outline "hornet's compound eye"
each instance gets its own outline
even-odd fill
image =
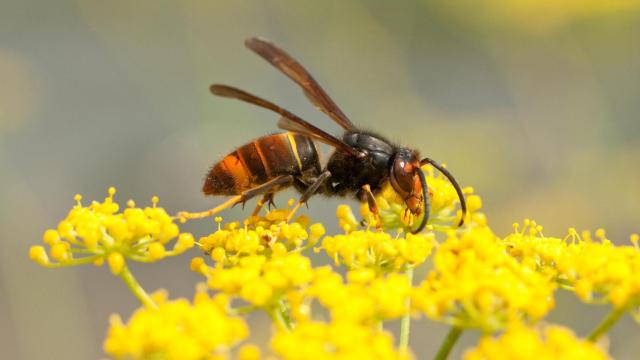
[[[409,193],[413,190],[413,186],[414,166],[409,162],[401,158],[397,158],[394,162],[391,176],[395,184],[394,188],[400,192],[405,193]]]
[[[418,173],[420,165],[415,153],[407,151],[399,151],[393,163],[390,176],[390,182],[396,192],[402,197],[410,211],[414,214],[420,214],[422,206],[422,187]]]

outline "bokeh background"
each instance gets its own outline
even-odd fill
[[[640,231],[640,1],[616,0],[358,1],[71,1],[0,0],[0,357],[4,359],[94,359],[103,357],[101,346],[112,311],[127,317],[138,306],[134,298],[107,269],[90,266],[48,271],[27,260],[28,247],[41,241],[42,231],[55,226],[73,204],[73,194],[82,193],[86,199],[103,198],[109,185],[118,187],[117,199],[144,202],[157,194],[168,211],[205,209],[221,200],[202,197],[199,190],[206,169],[225,153],[253,138],[276,130],[276,117],[271,113],[234,101],[213,98],[206,89],[212,81],[233,84],[269,98],[327,130],[338,132],[338,127],[310,106],[295,85],[242,46],[245,38],[256,34],[273,40],[299,58],[354,121],[447,164],[461,182],[483,196],[486,214],[498,234],[507,234],[513,222],[532,217],[545,226],[546,234],[562,235],[571,225],[583,230],[603,227],[616,243],[626,243],[630,233]],[[132,269],[148,290],[166,287],[173,296],[191,296],[198,276],[188,271],[188,264],[192,254]],[[586,308],[569,295],[562,297],[549,320],[572,326],[583,336],[605,315],[607,308]],[[612,330],[611,354],[620,359],[632,359],[640,350],[639,326],[626,317]],[[420,358],[431,358],[447,330],[444,325],[424,321],[414,322],[411,345]],[[335,231],[334,210],[339,201],[314,199],[308,213]],[[265,342],[270,328],[258,315],[252,323],[252,334]],[[208,221],[188,225],[201,235],[212,227]],[[466,334],[454,357],[475,340],[474,334]],[[242,217],[239,208],[224,214],[229,220]],[[278,196],[281,205],[293,194]]]

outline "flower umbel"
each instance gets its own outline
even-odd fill
[[[479,328],[486,332],[494,332],[503,328],[511,321],[525,319],[534,321],[543,317],[554,305],[552,294],[556,284],[530,267],[521,264],[507,253],[506,248],[488,227],[470,229],[459,234],[450,231],[449,237],[440,247],[434,256],[434,268],[414,292],[413,301],[414,307],[433,319],[446,322],[458,327],[469,328]]]
[[[231,296],[237,296],[253,306],[260,307],[266,307],[275,306],[277,301],[288,290],[308,284],[314,276],[310,259],[297,253],[286,253],[268,258],[263,255],[252,255],[240,258],[237,264],[231,267],[226,267],[221,262],[212,267],[201,266],[198,270],[202,272],[208,279],[207,283],[210,288],[224,293]]]
[[[333,236],[328,236],[323,239],[321,247],[326,253],[337,265],[344,264],[351,269],[363,268],[363,267],[375,269],[382,272],[401,271],[407,268],[419,266],[426,261],[432,250],[435,242],[435,237],[433,233],[407,234],[403,236],[398,235],[394,237],[386,232],[378,232],[368,229],[364,230],[357,230]],[[338,216],[342,215],[341,222],[353,216],[350,209],[342,204],[338,209]]]
[[[464,356],[464,360],[478,360],[519,359],[524,360],[555,359],[580,360],[604,360],[610,357],[593,343],[577,338],[570,329],[559,326],[547,326],[542,331],[520,325],[514,325],[498,338],[492,338],[488,336],[483,337],[477,347],[468,351]]]
[[[155,296],[155,300],[159,304],[157,309],[138,309],[125,324],[118,315],[112,315],[107,338],[104,343],[105,352],[117,359],[182,359],[186,360],[213,359],[227,354],[230,349],[248,336],[248,327],[241,318],[227,315],[224,309],[202,289],[198,289],[192,303],[185,299],[180,299],[169,301],[160,296]]]
[[[175,256],[194,246],[193,236],[188,233],[180,233],[178,226],[163,208],[157,206],[158,199],[154,197],[152,206],[138,209],[133,201],[128,201],[128,206],[120,213],[120,205],[113,200],[116,190],[112,186],[103,202],[94,201],[87,206],[82,205],[80,195],[76,195],[75,199],[77,203],[58,225],[57,229],[48,229],[43,236],[44,243],[49,247],[48,255],[43,246],[33,246],[30,250],[30,258],[41,265],[49,267],[68,266],[89,263],[100,265],[106,260],[112,272],[117,276],[125,268],[125,259],[143,262],[153,262],[168,256]],[[167,243],[177,238],[171,250],[166,249]]]
[[[300,252],[315,245],[324,234],[325,230],[323,224],[315,224],[308,226],[310,220],[302,215],[292,223],[283,222],[288,213],[282,209],[268,212],[265,217],[255,216],[248,218],[243,227],[239,222],[232,222],[222,226],[222,217],[215,218],[219,228],[211,234],[200,238],[199,245],[216,263],[231,266],[237,263],[243,256],[260,255],[270,256],[274,254],[282,254],[293,251]]]
[[[316,270],[312,282],[304,293],[308,301],[315,299],[327,310],[334,321],[346,320],[355,323],[374,325],[386,320],[397,319],[408,314],[409,310],[406,306],[406,302],[411,293],[411,286],[405,274],[394,273],[384,277],[378,276],[374,270],[366,268],[348,271],[346,283],[340,274],[334,271],[329,267],[324,267]]]
[[[300,323],[292,332],[278,331],[271,340],[271,349],[284,360],[321,359],[407,359],[410,357],[394,348],[392,336],[388,332],[378,331],[370,327],[347,321],[333,321],[329,323],[311,321]]]
[[[640,270],[638,237],[632,237],[633,246],[616,246],[607,239],[603,230],[579,235],[574,229],[564,239],[544,236],[542,227],[529,219],[504,239],[494,234],[481,210],[482,200],[466,188],[468,212],[464,227],[457,228],[456,193],[447,180],[428,169],[432,212],[428,226],[420,234],[410,234],[412,222],[401,201],[389,187],[378,195],[384,230],[374,232],[367,208],[362,211],[364,222],[359,222],[349,206],[340,205],[336,212],[342,233],[325,236],[325,227],[303,216],[287,223],[288,209],[269,211],[263,216],[253,216],[242,222],[222,223],[222,218],[216,218],[216,230],[195,242],[192,235],[180,232],[173,218],[153,200],[151,206],[138,209],[131,200],[122,212],[113,199],[115,188],[104,201],[83,206],[78,195],[77,204],[57,228],[45,231],[43,245],[31,247],[29,258],[46,267],[107,263],[112,272],[120,277],[145,306],[135,312],[126,324],[114,315],[104,349],[111,356],[118,359],[221,359],[233,356],[243,360],[261,359],[264,351],[251,344],[241,344],[249,335],[244,315],[263,310],[273,322],[269,355],[284,359],[331,358],[354,359],[406,359],[412,357],[409,346],[411,315],[422,312],[427,318],[452,325],[435,358],[444,360],[464,331],[478,328],[484,335],[478,346],[465,354],[467,359],[528,358],[606,358],[606,354],[593,344],[624,314],[635,312],[640,302],[640,284],[635,276]],[[206,256],[191,259],[192,270],[206,277],[206,284],[199,287],[193,302],[182,299],[168,301],[161,295],[149,296],[131,274],[127,261],[152,262],[182,253],[197,244]],[[557,288],[572,290],[587,304],[610,303],[614,309],[585,341],[578,339],[568,330],[554,325],[538,331],[535,326],[554,306],[554,293]],[[413,277],[432,256],[432,265],[423,281],[414,286]],[[385,327],[400,319],[400,329],[397,344]],[[318,265],[312,251],[329,255],[332,265]]]
[[[565,288],[571,290],[583,301],[590,303],[611,303],[615,309],[640,305],[640,279],[637,275],[640,271],[640,251],[635,245],[617,246],[607,239],[604,230],[597,230],[595,240],[591,233],[586,231],[579,236],[575,229],[570,229],[568,235],[563,239],[544,236],[541,232],[542,228],[534,222],[526,220],[522,231],[515,231],[504,240],[511,254],[515,256],[522,262],[536,268],[555,280]]]
[[[188,233],[181,233],[173,218],[162,208],[157,206],[158,198],[153,198],[151,207],[137,208],[131,199],[128,203],[128,207],[120,213],[120,205],[113,200],[116,190],[112,186],[108,191],[108,195],[103,202],[93,201],[89,206],[82,206],[80,194],[75,196],[76,204],[68,214],[66,218],[59,223],[57,229],[48,229],[43,236],[43,240],[49,247],[49,256],[43,246],[32,246],[29,255],[32,260],[45,267],[57,267],[78,265],[92,263],[99,266],[106,261],[112,273],[121,278],[133,293],[146,306],[153,308],[157,306],[135,279],[126,264],[126,259],[141,262],[154,262],[169,256],[176,256],[194,246],[194,237]],[[177,238],[171,250],[166,250],[166,245],[172,240]]]

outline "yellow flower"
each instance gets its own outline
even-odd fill
[[[415,267],[425,262],[432,250],[435,239],[433,233],[407,234],[403,237],[398,236],[394,237],[387,233],[368,230],[356,230],[348,233],[324,237],[321,248],[335,261],[336,265],[343,263],[349,268],[357,268],[364,267],[373,268],[384,272],[401,270],[408,267]]]
[[[49,259],[45,249],[43,246],[33,246],[30,248],[29,255],[30,259],[34,261],[43,266],[45,266],[49,264]]]
[[[571,330],[560,326],[547,326],[542,332],[537,330],[520,325],[513,325],[503,335],[496,339],[486,336],[481,339],[477,347],[466,352],[464,360],[499,360],[504,359],[537,360],[541,359],[586,360],[604,360],[609,358],[605,352],[592,343],[576,337]]]
[[[124,266],[124,258],[121,253],[117,252],[113,252],[107,257],[107,261],[110,269],[111,271],[114,275],[119,275],[121,272]]]
[[[260,349],[256,346],[252,344],[246,344],[248,345],[244,345],[239,349],[237,358],[239,359],[237,360],[260,360],[261,358],[261,353]]]
[[[93,201],[89,206],[82,206],[80,194],[75,196],[76,204],[65,218],[58,225],[57,229],[46,230],[43,236],[43,242],[49,246],[49,257],[42,246],[33,246],[30,251],[30,258],[43,266],[52,267],[76,265],[90,263],[101,265],[106,259],[113,273],[118,275],[125,264],[125,258],[145,262],[155,261],[165,257],[177,255],[194,246],[193,237],[189,234],[180,234],[178,227],[164,209],[156,206],[158,198],[154,197],[153,207],[136,208],[132,200],[128,202],[129,207],[119,213],[120,207],[113,198],[116,191],[113,187],[108,190],[108,195],[103,202]],[[164,244],[179,236],[179,240],[171,251],[165,251]]]
[[[407,301],[411,294],[411,287],[408,277],[403,274],[391,274],[385,277],[377,277],[372,269],[364,269],[352,270],[347,274],[348,282],[344,282],[342,276],[334,271],[329,267],[317,268],[313,279],[307,290],[302,290],[308,301],[315,298],[323,307],[327,309],[334,320],[348,320],[355,323],[374,325],[384,320],[397,319],[408,314]]]
[[[377,196],[386,233],[362,227],[349,207],[341,204],[336,211],[343,234],[323,237],[326,229],[303,216],[287,224],[288,210],[276,210],[238,222],[222,224],[222,218],[215,218],[218,229],[196,242],[214,262],[211,266],[202,257],[191,259],[190,268],[205,277],[208,283],[199,288],[192,303],[183,299],[167,301],[164,293],[148,296],[129,271],[126,260],[149,262],[180,254],[197,244],[191,233],[181,233],[173,218],[158,206],[156,196],[151,207],[137,208],[131,200],[123,211],[113,200],[115,188],[104,201],[84,206],[76,195],[77,204],[63,221],[43,234],[43,244],[30,248],[29,257],[40,265],[51,267],[106,262],[114,275],[119,275],[146,307],[135,312],[126,324],[114,314],[104,348],[109,355],[118,359],[219,359],[234,355],[243,360],[261,359],[262,353],[255,345],[236,346],[249,335],[246,323],[238,315],[264,309],[276,324],[270,346],[274,354],[284,359],[328,358],[355,359],[406,359],[409,317],[413,311],[462,329],[477,328],[486,334],[506,330],[500,338],[484,337],[466,358],[607,358],[599,349],[578,339],[565,328],[547,327],[542,337],[536,329],[525,327],[543,318],[553,308],[555,287],[570,289],[586,302],[610,302],[618,315],[640,305],[640,252],[637,235],[631,237],[632,246],[613,246],[603,229],[579,235],[573,228],[564,239],[544,236],[540,225],[528,219],[502,240],[489,229],[480,198],[469,187],[466,191],[469,214],[464,227],[454,229],[461,212],[456,210],[457,195],[448,181],[428,168],[432,214],[427,232],[408,234],[414,220],[407,216],[404,204],[389,186]],[[305,252],[320,243],[315,252],[324,251],[337,265],[346,265],[345,276],[330,265],[315,267]],[[395,349],[391,335],[381,330],[384,322],[402,318],[401,349]],[[412,284],[413,269],[425,263],[434,250],[432,269],[417,287]],[[372,217],[365,205],[361,213],[369,225]],[[319,321],[313,310],[318,308],[325,321]],[[202,287],[216,291],[210,297]],[[436,236],[447,237],[438,244]]]
[[[507,253],[505,245],[487,228],[472,228],[459,234],[451,232],[448,239],[440,246],[434,257],[434,267],[422,284],[413,291],[413,306],[433,319],[448,322],[460,327],[475,327],[491,332],[502,329],[510,320],[524,318],[535,320],[542,318],[554,305],[553,294],[555,283],[528,266],[523,265]]]
[[[564,239],[543,236],[542,233],[543,228],[535,222],[528,219],[524,221],[524,226],[520,230],[520,224],[516,223],[513,225],[514,229],[513,233],[503,239],[509,253],[523,263],[544,273],[551,277],[558,276],[556,265],[559,258],[563,252],[567,251],[568,245]],[[575,230],[571,228],[570,233],[572,237],[575,233]]]
[[[578,235],[575,229],[570,229],[568,235],[563,239],[542,236],[538,225],[530,221],[526,221],[523,231],[516,231],[505,239],[511,253],[524,263],[534,266],[539,270],[553,278],[572,290],[582,300],[586,302],[608,302],[617,308],[637,304],[640,300],[640,279],[637,275],[640,271],[640,250],[633,245],[625,246],[616,246],[607,239],[604,229],[597,230],[595,242],[589,232],[583,232],[582,236]]]
[[[386,332],[375,330],[371,327],[347,321],[333,321],[329,323],[311,321],[298,324],[292,332],[278,331],[271,340],[271,348],[275,354],[285,360],[321,359],[405,359],[410,358],[394,348],[392,336]]]
[[[569,246],[567,250],[560,255],[557,266],[561,274],[566,280],[575,284],[576,294],[584,301],[598,300],[595,298],[604,298],[616,308],[621,308],[632,302],[637,303],[640,299],[640,280],[637,275],[640,271],[640,251],[632,246],[616,246],[607,240],[600,242],[582,242]]]
[[[251,255],[240,258],[235,266],[227,267],[220,263],[203,271],[200,265],[196,265],[199,271],[208,277],[208,285],[211,289],[218,290],[228,295],[236,296],[257,307],[270,307],[288,290],[308,284],[313,277],[313,273],[310,259],[297,253],[285,253],[285,254],[268,258],[263,255]]]
[[[117,359],[145,359],[154,358],[184,360],[195,359],[213,359],[224,354],[230,348],[248,336],[248,328],[242,319],[228,316],[207,293],[200,289],[196,294],[192,303],[184,299],[160,302],[158,298],[159,306],[157,310],[142,308],[136,311],[125,325],[118,315],[113,315],[107,337],[104,343],[105,352]]]
[[[306,217],[299,217],[295,222],[289,223],[284,222],[287,213],[282,210],[275,210],[270,212],[264,217],[250,217],[242,228],[238,222],[234,222],[221,226],[222,219],[217,217],[218,230],[207,236],[200,238],[199,243],[202,249],[211,256],[216,262],[230,265],[234,264],[243,256],[262,254],[269,256],[273,253],[285,253],[291,251],[301,251],[316,244],[325,232],[324,227],[320,224],[314,224],[307,228],[309,221]]]

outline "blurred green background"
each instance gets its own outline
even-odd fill
[[[545,226],[545,234],[563,235],[568,227],[589,228],[605,227],[611,240],[626,244],[630,233],[640,231],[640,98],[640,2],[635,0],[593,0],[381,1],[64,1],[0,0],[0,324],[0,356],[4,359],[94,359],[102,357],[101,345],[112,311],[128,317],[138,304],[122,283],[104,268],[44,269],[27,260],[28,247],[41,241],[41,233],[64,217],[78,192],[87,200],[105,197],[107,186],[116,185],[120,202],[133,197],[140,205],[157,194],[168,211],[204,209],[222,200],[202,197],[200,183],[209,166],[227,152],[255,137],[277,130],[274,114],[237,102],[213,98],[206,89],[212,81],[232,84],[264,96],[328,130],[338,133],[338,127],[310,106],[295,85],[242,46],[245,38],[256,34],[270,39],[299,58],[356,124],[375,130],[447,164],[463,185],[474,187],[483,198],[488,219],[498,234],[505,235],[513,223],[529,216]],[[198,276],[188,271],[188,264],[190,255],[132,269],[149,291],[164,286],[174,296],[191,296]],[[583,336],[605,315],[607,308],[585,307],[569,295],[563,296],[549,319],[574,327]],[[629,360],[640,351],[640,330],[627,317],[612,330],[611,355]],[[432,357],[447,327],[422,320],[414,325],[411,345],[420,358]],[[307,214],[337,230],[333,212],[339,200],[314,199]],[[259,316],[252,324],[253,337],[265,342],[270,329]],[[199,234],[212,228],[206,221],[188,225]],[[475,341],[475,335],[467,334],[453,356]],[[239,208],[224,214],[229,220],[242,217]],[[276,198],[283,205],[290,194]]]

